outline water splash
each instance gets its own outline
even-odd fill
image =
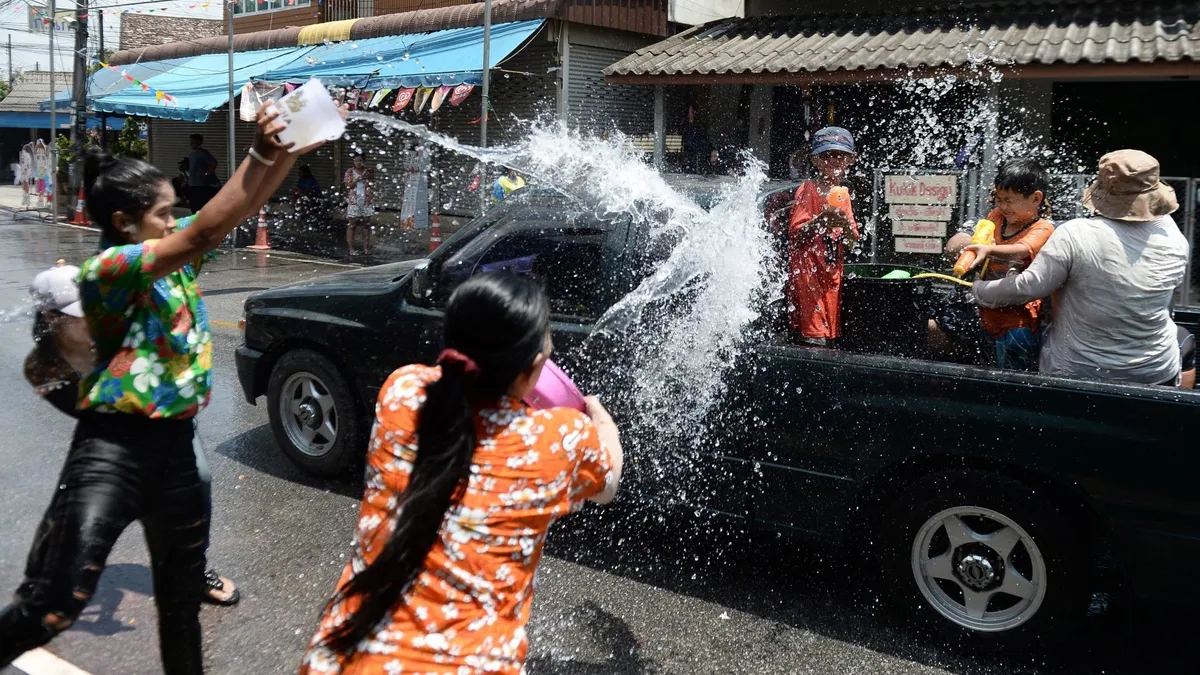
[[[15,323],[27,321],[31,321],[35,314],[31,298],[24,298],[16,305],[7,309],[0,309],[0,324]]]
[[[605,139],[586,136],[558,124],[533,125],[518,144],[482,149],[419,126],[374,113],[355,112],[350,119],[373,124],[380,133],[404,132],[478,161],[516,169],[531,177],[531,184],[552,187],[576,202],[580,209],[633,219],[645,239],[634,245],[644,264],[640,283],[599,318],[583,351],[593,353],[615,349],[625,356],[617,372],[597,378],[610,396],[627,398],[625,409],[635,416],[630,425],[659,446],[652,454],[661,461],[668,446],[684,452],[675,458],[687,456],[706,442],[707,418],[724,394],[727,371],[738,359],[750,324],[759,316],[765,289],[782,287],[757,198],[766,180],[765,166],[746,154],[743,174],[720,187],[711,210],[701,208],[634,152],[619,134]],[[678,461],[654,462],[659,473],[681,475]]]

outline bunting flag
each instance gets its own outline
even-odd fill
[[[156,89],[130,76],[127,72],[109,64],[101,61],[96,61],[100,66],[108,69],[120,74],[125,80],[139,86],[143,92],[154,91],[156,99],[159,103],[175,103],[175,98],[168,93]]]
[[[411,88],[404,88],[399,90],[392,108],[394,112],[398,112],[404,109],[413,100],[415,89]]]
[[[455,87],[450,98],[450,104],[455,107],[459,106],[471,93],[473,91],[474,85],[464,83]]]
[[[414,106],[414,112],[418,114],[421,113],[426,104],[430,99],[433,92],[433,88],[427,87],[421,87],[416,92]]]
[[[443,85],[437,88],[433,96],[429,112],[434,113],[439,109],[446,98],[452,90],[452,87]]]
[[[370,107],[375,107],[379,106],[382,101],[387,95],[391,93],[392,89],[386,88],[375,93],[374,99],[370,102]]]

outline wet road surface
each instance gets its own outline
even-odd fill
[[[915,674],[953,673],[1188,672],[1188,660],[1168,656],[1161,645],[1147,646],[1154,660],[1122,669],[1114,654],[1091,648],[1060,655],[1046,664],[1015,653],[1006,660],[959,657],[904,627],[904,616],[885,611],[868,593],[855,592],[869,582],[832,549],[789,542],[720,524],[693,522],[678,513],[626,506],[556,525],[539,578],[531,624],[530,674],[714,673]],[[346,559],[357,509],[358,479],[323,481],[299,473],[274,446],[262,401],[257,408],[243,402],[233,365],[242,301],[251,291],[338,271],[336,267],[282,257],[240,254],[223,256],[201,278],[214,324],[215,394],[211,405],[200,417],[200,433],[213,466],[214,516],[209,562],[239,585],[243,601],[236,608],[203,608],[207,672],[221,674],[292,673]],[[28,318],[0,323],[0,441],[0,598],[17,586],[33,532],[50,497],[72,430],[72,421],[35,398],[22,378],[21,365],[32,343]],[[92,602],[78,622],[48,649],[92,674],[160,672],[148,558],[139,526],[133,525],[118,542]],[[28,221],[15,223],[0,214],[0,309],[23,306],[31,277],[60,258],[76,264],[93,251],[98,237],[92,233]],[[1127,639],[1104,634],[1093,641],[1124,647]]]

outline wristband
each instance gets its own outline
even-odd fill
[[[275,159],[268,160],[252,146],[248,150],[248,154],[255,160],[268,167],[275,165]]]

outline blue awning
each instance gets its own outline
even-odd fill
[[[121,114],[201,122],[206,120],[210,111],[227,105],[229,101],[228,82],[228,54],[208,54],[193,57],[143,81],[150,88],[144,92],[140,87],[129,87],[109,95],[96,97],[92,105],[95,110]],[[315,47],[290,47],[286,48],[234,53],[234,84],[238,89],[250,78],[260,79],[265,71],[290,65],[294,60],[304,64],[304,56]],[[155,89],[170,95],[174,101],[170,102],[156,100]]]
[[[419,34],[399,35],[348,41],[317,46],[301,60],[265,72],[259,79],[264,81],[301,83],[315,76],[327,86],[341,86],[372,90],[387,88],[418,87],[481,83],[483,35],[483,27],[466,27]],[[518,50],[544,23],[543,19],[497,24],[491,28],[489,59],[493,68]]]
[[[45,129],[50,129],[50,114],[46,112],[27,112],[5,111],[0,113],[0,128]],[[61,130],[71,128],[73,120],[71,114],[61,113],[56,116],[55,124]],[[109,118],[106,123],[109,130],[119,130],[123,128],[124,118]],[[88,128],[99,128],[99,119],[90,115],[87,121]]]
[[[177,66],[190,61],[191,56],[173,59],[120,66],[115,70],[102,68],[88,77],[86,105],[90,106],[96,98],[119,92],[135,84],[125,77],[127,75],[139,81],[145,81],[155,76],[168,72]],[[73,90],[69,87],[57,94],[54,98],[58,110],[70,110],[73,105]],[[50,111],[50,98],[39,103],[42,111]]]

